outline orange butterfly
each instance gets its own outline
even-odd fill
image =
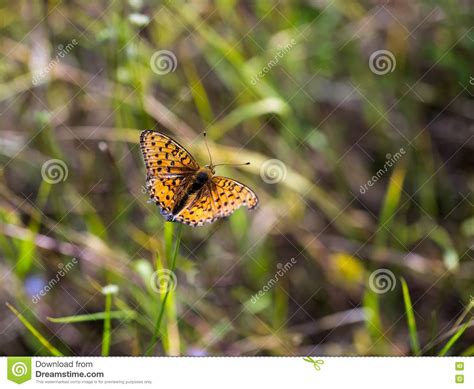
[[[201,226],[206,223],[211,223],[220,218],[229,216],[237,209],[243,205],[251,209],[255,208],[258,204],[258,197],[252,190],[245,185],[233,179],[214,175],[216,166],[212,162],[211,155],[209,165],[201,167],[187,150],[177,142],[162,133],[151,130],[146,130],[141,133],[140,144],[147,171],[146,187],[151,199],[160,207],[162,215],[169,221],[181,222],[193,226]]]

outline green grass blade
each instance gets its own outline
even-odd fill
[[[474,356],[474,345],[472,345],[470,346],[459,355],[461,356]]]
[[[390,181],[385,196],[379,220],[379,226],[376,237],[376,244],[381,245],[386,245],[390,232],[390,225],[392,224],[394,215],[396,214],[403,190],[403,186],[407,170],[405,161],[400,161],[398,165],[395,168],[390,178]]]
[[[443,249],[443,261],[445,265],[448,270],[452,271],[458,268],[460,259],[459,255],[453,243],[453,239],[445,229],[439,226],[435,226],[435,228],[430,227],[430,231],[428,236],[435,242]]]
[[[407,316],[407,320],[412,350],[415,355],[420,355],[421,351],[419,342],[413,308],[408,288],[406,281],[401,277],[402,288],[406,314]]]
[[[104,322],[102,342],[102,346],[101,355],[104,356],[108,356],[110,352],[111,332],[111,316],[112,298],[113,294],[117,293],[118,287],[114,285],[109,285],[104,287],[102,291],[106,298],[105,303]]]
[[[458,331],[456,331],[439,353],[438,356],[445,356],[456,342],[462,335],[469,326],[471,321],[467,321]]]
[[[107,312],[98,312],[96,313],[81,315],[61,317],[47,317],[47,320],[54,323],[73,323],[93,321],[103,320],[106,318]],[[122,320],[133,319],[136,317],[136,312],[132,310],[126,311],[110,311],[108,314],[111,319],[118,319]]]
[[[374,292],[369,288],[367,288],[363,298],[363,304],[366,314],[366,325],[367,331],[371,339],[371,345],[369,349],[370,354],[381,355],[386,355],[388,352],[388,347],[387,340],[384,335],[385,331],[382,323],[380,309],[379,295]]]
[[[282,99],[274,97],[270,97],[238,107],[222,119],[208,128],[208,132],[214,140],[219,139],[225,135],[227,131],[248,120],[269,114],[275,114],[286,115],[288,108]]]
[[[7,301],[6,305],[11,312],[17,317],[28,330],[53,356],[63,356],[63,354],[57,349],[37,330],[34,327],[19,311],[10,304]]]
[[[193,62],[189,61],[183,65],[183,69],[188,81],[191,86],[190,90],[194,100],[197,109],[199,113],[205,124],[213,122],[214,116],[209,98],[206,90],[202,83],[198,73]]]
[[[165,309],[169,294],[170,294],[170,290],[168,289],[165,294],[161,303],[160,309],[155,326],[153,335],[152,340],[146,351],[146,355],[150,355],[153,349],[157,342],[160,333],[161,323],[164,315]],[[176,230],[176,239],[170,267],[171,272],[174,272],[176,264],[176,261],[179,250],[181,240],[182,224],[178,224]]]
[[[237,48],[238,45],[230,42],[220,34],[211,26],[203,21],[201,17],[193,7],[184,4],[179,6],[169,1],[167,4],[171,11],[186,24],[194,27],[196,32],[207,42],[210,48],[212,48],[230,64],[238,75],[242,83],[248,87],[244,89],[251,91],[262,98],[273,97],[280,98],[282,103],[285,107],[281,112],[287,113],[291,112],[290,106],[283,100],[273,86],[264,79],[261,78],[257,84],[252,83],[251,80],[260,70],[249,65],[244,56]]]

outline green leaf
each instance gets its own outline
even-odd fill
[[[53,356],[63,356],[63,354],[57,349],[37,330],[34,327],[26,318],[11,305],[7,302],[6,305],[11,312],[17,317],[28,330]]]
[[[398,206],[400,202],[404,182],[406,174],[406,164],[401,160],[395,168],[390,178],[390,181],[385,196],[379,220],[379,227],[377,232],[376,241],[377,245],[386,245],[390,231],[390,226],[393,222],[393,218],[397,211]]]
[[[176,234],[174,249],[172,253],[170,270],[173,274],[174,270],[175,272],[176,262],[181,242],[181,237],[183,224],[178,224],[175,231],[175,224],[168,222],[165,225],[165,235],[168,227],[170,232],[165,238],[167,244],[166,251],[169,252],[171,246],[173,230]],[[146,355],[151,355],[153,349],[157,342],[161,332],[161,324],[165,312],[165,308],[171,291],[168,287],[161,302],[160,308],[155,325],[152,340],[147,348]]]
[[[420,355],[421,353],[417,331],[413,308],[408,288],[406,281],[401,277],[402,288],[405,307],[410,338],[410,341],[413,353],[416,355]]]
[[[463,326],[458,329],[448,341],[441,351],[440,351],[438,355],[441,356],[445,356],[452,347],[470,325],[470,320],[463,325]]]
[[[103,330],[102,343],[101,356],[108,356],[110,351],[111,333],[111,318],[110,314],[111,314],[112,301],[113,293],[104,293],[106,298],[105,302],[104,323]]]
[[[288,107],[281,98],[269,97],[246,105],[240,106],[233,111],[221,120],[210,127],[208,131],[212,139],[216,140],[224,135],[230,129],[247,120],[269,114],[273,114],[286,115],[288,112]]]
[[[96,313],[88,314],[72,316],[53,318],[55,317],[47,317],[47,320],[54,323],[69,323],[86,322],[91,321],[104,320],[108,312],[98,312]],[[131,310],[126,311],[110,311],[109,316],[110,314],[110,319],[125,319],[123,320],[134,319],[136,316],[136,312]]]

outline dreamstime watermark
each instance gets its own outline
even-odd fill
[[[45,285],[43,287],[38,293],[33,296],[32,301],[35,305],[40,301],[42,297],[46,296],[60,281],[64,277],[70,272],[78,262],[77,258],[72,258],[71,261],[65,264],[60,263],[58,266],[59,269],[54,277],[50,279],[48,283]]]
[[[252,78],[251,84],[255,86],[258,81],[266,76],[266,74],[270,72],[272,68],[276,66],[279,62],[281,58],[283,58],[296,44],[296,40],[292,38],[289,43],[277,50],[277,51],[271,60]]]
[[[150,59],[150,67],[154,73],[160,75],[164,75],[175,71],[177,67],[178,62],[177,58],[173,52],[168,50],[159,50],[154,52]]]
[[[372,72],[377,75],[384,75],[390,73],[394,71],[396,67],[396,61],[395,57],[391,51],[385,50],[377,50],[370,55],[369,62],[369,67]]]
[[[31,362],[32,358],[30,357],[8,357],[7,362],[7,379],[17,384],[21,384],[30,380],[31,380],[32,374]]]
[[[68,176],[68,168],[65,162],[61,160],[57,159],[50,159],[43,164],[41,170],[41,175],[43,180],[50,184],[56,184],[60,182],[64,182]]]
[[[396,286],[396,278],[393,272],[388,269],[384,268],[380,268],[372,272],[369,278],[369,286],[371,290],[378,294],[383,294],[394,290]]]
[[[275,159],[269,159],[262,164],[260,170],[260,175],[263,181],[269,184],[275,184],[285,180],[287,175],[287,169],[285,164],[281,160]]]
[[[164,293],[170,291],[174,291],[177,286],[177,279],[176,274],[172,271],[168,269],[161,269],[154,272],[150,280],[150,285],[153,291],[157,293]]]
[[[72,39],[72,40],[64,45],[62,44],[58,45],[58,50],[56,56],[49,62],[47,66],[40,70],[34,73],[32,80],[33,85],[38,85],[51,71],[54,67],[74,49],[74,47],[78,45],[78,41],[76,39]]]
[[[277,264],[278,271],[274,275],[256,294],[251,297],[251,302],[254,304],[270,290],[274,287],[274,286],[297,262],[295,258],[291,258],[290,260],[283,265],[280,263]]]
[[[16,377],[18,377],[26,375],[28,371],[28,369],[25,363],[21,362],[17,362],[12,366],[11,370],[12,374]]]
[[[389,153],[386,154],[386,160],[382,168],[381,168],[368,180],[366,184],[360,186],[359,190],[361,194],[365,194],[368,190],[368,187],[372,187],[377,182],[387,173],[389,168],[393,167],[395,163],[399,161],[406,153],[405,149],[400,147],[400,150],[393,155]]]

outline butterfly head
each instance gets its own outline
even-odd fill
[[[215,173],[214,167],[212,166],[207,165],[198,170],[198,171],[196,174],[196,179],[199,181],[203,182],[203,183],[208,181]]]

